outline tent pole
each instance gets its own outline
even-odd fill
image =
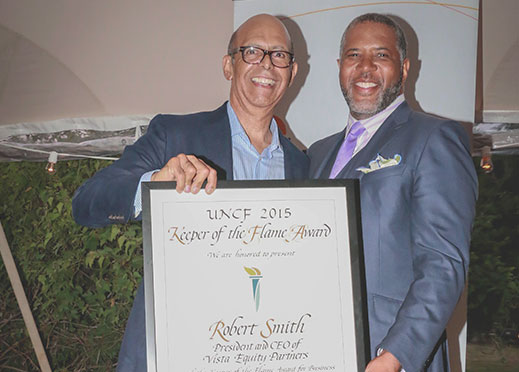
[[[0,252],[10,280],[25,323],[42,372],[50,372],[52,371],[35,322],[26,296],[10,249],[1,223],[0,221]]]

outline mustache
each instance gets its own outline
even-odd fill
[[[382,79],[378,78],[375,78],[371,72],[362,72],[358,78],[352,79],[352,83],[351,81],[350,84],[354,84],[354,82],[361,80],[368,80],[374,82],[378,84],[382,84]]]

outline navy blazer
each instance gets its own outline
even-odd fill
[[[133,218],[135,194],[141,177],[146,172],[162,168],[170,158],[182,153],[196,155],[218,171],[218,177],[229,180],[233,179],[232,147],[230,125],[225,103],[213,112],[203,112],[186,115],[158,115],[152,119],[146,133],[133,145],[126,147],[120,159],[109,166],[99,171],[76,191],[72,203],[74,220],[79,224],[91,227],[99,227],[114,223],[124,223]],[[146,340],[144,294],[143,284],[141,281],[127,324],[119,356],[117,371],[136,372],[146,371]],[[285,179],[307,179],[309,163],[307,156],[296,148],[290,141],[280,134],[280,143],[284,152]]]
[[[470,237],[477,193],[477,180],[474,165],[470,155],[468,137],[460,124],[415,112],[404,102],[389,116],[364,148],[355,155],[336,178],[355,178],[360,180],[362,229],[365,261],[369,326],[372,358],[379,348],[387,349],[397,357],[406,371],[448,371],[448,361],[445,357],[445,344],[441,338],[447,323],[464,287],[468,270]],[[328,178],[338,150],[345,136],[345,130],[312,144],[308,152],[311,160],[310,173],[311,178]],[[365,167],[379,155],[387,159],[400,154],[400,164],[363,174],[358,168]]]
[[[77,223],[89,227],[100,227],[115,223],[124,223],[133,218],[134,202],[135,195],[141,176],[146,172],[162,168],[170,158],[182,153],[196,155],[217,170],[219,179],[233,180],[232,147],[230,125],[227,113],[226,102],[216,110],[209,112],[202,112],[186,115],[157,115],[151,120],[146,133],[135,144],[126,147],[120,159],[97,173],[78,188],[72,200],[73,216]],[[279,139],[284,152],[285,179],[307,179],[309,162],[307,156],[296,148],[290,141],[280,134]]]

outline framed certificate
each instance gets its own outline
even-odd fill
[[[361,242],[358,182],[351,180],[308,181],[221,181],[213,194],[178,194],[174,189],[174,183],[144,183],[143,188],[143,219],[147,354],[149,372],[266,372],[363,371],[369,359],[369,348],[362,247]]]

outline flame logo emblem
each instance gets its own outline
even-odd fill
[[[249,274],[249,277],[252,281],[253,298],[255,303],[256,311],[258,311],[260,302],[260,284],[259,282],[262,277],[261,272],[258,268],[253,267],[249,268],[250,267],[244,267],[245,271]]]

